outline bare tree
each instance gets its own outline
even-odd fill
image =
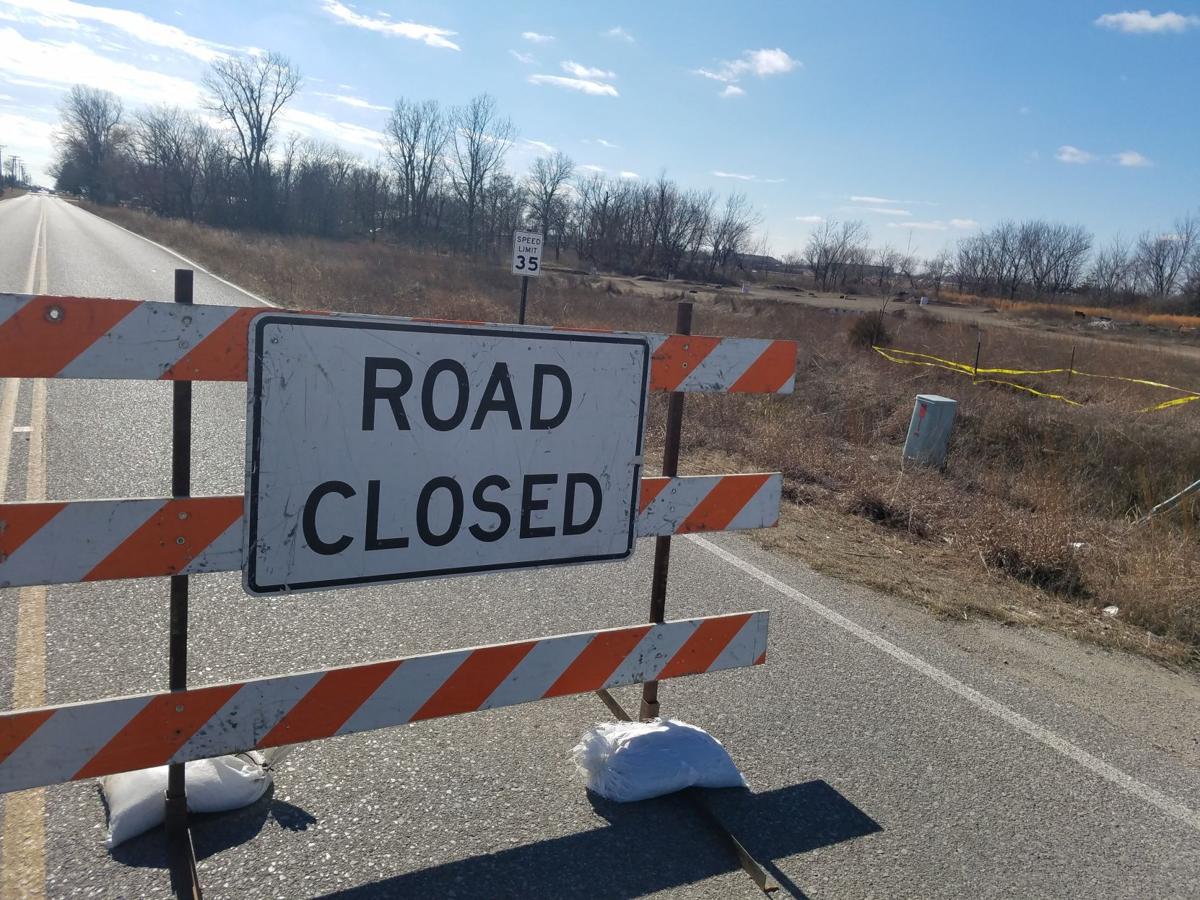
[[[760,219],[744,194],[736,192],[727,197],[723,210],[713,225],[711,238],[710,275],[717,269],[725,269],[731,261],[738,258],[742,253],[747,252],[747,246]]]
[[[925,261],[924,279],[932,289],[935,297],[939,297],[941,288],[945,280],[951,274],[952,262],[950,251],[944,248],[938,254]]]
[[[54,173],[61,180],[75,183],[67,187],[86,193],[91,199],[109,200],[113,193],[112,162],[124,137],[120,127],[123,115],[122,101],[111,92],[75,84],[64,98],[60,112],[60,126],[56,137],[58,152]]]
[[[1108,303],[1115,302],[1131,290],[1134,271],[1129,245],[1117,235],[1109,243],[1098,251],[1092,263],[1088,278],[1092,288]]]
[[[811,269],[815,281],[823,291],[845,280],[849,269],[866,251],[869,235],[866,225],[860,221],[839,222],[831,219],[824,222],[811,234],[803,252],[806,265]]]
[[[1188,301],[1192,313],[1200,313],[1200,245],[1193,250],[1186,268],[1186,281],[1184,285],[1184,294]]]
[[[526,189],[534,226],[541,230],[544,234],[549,232],[556,199],[560,198],[574,172],[574,163],[568,156],[559,150],[550,155],[536,159],[526,180]]]
[[[369,234],[371,242],[375,242],[381,227],[390,186],[389,177],[382,167],[378,163],[369,166],[355,165],[351,174],[351,183],[353,194],[353,207],[360,226]]]
[[[886,245],[874,252],[872,263],[875,267],[876,282],[878,291],[882,294],[889,291],[897,271],[903,271],[902,267],[905,260],[903,255],[895,248],[890,245]]]
[[[1200,217],[1189,215],[1175,221],[1173,232],[1164,234],[1144,233],[1139,237],[1134,252],[1134,265],[1143,288],[1150,296],[1165,300],[1180,284],[1180,279],[1200,243]]]
[[[201,174],[200,160],[216,137],[209,127],[192,114],[177,107],[160,106],[140,111],[136,116],[131,141],[139,172],[139,180],[145,201],[158,213],[170,216],[179,216],[194,220],[197,210],[197,189]]]
[[[417,234],[425,223],[434,189],[445,168],[444,155],[454,129],[453,117],[444,114],[436,101],[414,102],[402,98],[397,101],[385,127],[386,142],[385,149],[396,172],[400,196],[401,212],[410,235]]]
[[[1030,219],[1018,227],[1017,244],[1023,271],[1033,288],[1034,296],[1040,298],[1048,291],[1053,294],[1065,293],[1073,288],[1080,277],[1092,244],[1092,235],[1081,225],[1072,226]]]
[[[450,166],[452,184],[457,195],[465,206],[466,224],[466,247],[469,252],[475,252],[477,245],[477,225],[485,186],[491,177],[501,169],[506,153],[515,138],[516,130],[510,119],[498,116],[495,99],[486,93],[473,98],[466,106],[453,110],[452,117],[454,126]]]
[[[297,91],[301,81],[300,70],[283,55],[273,52],[262,55],[227,57],[214,62],[202,82],[209,93],[208,108],[222,116],[232,127],[236,135],[236,156],[247,183],[247,196],[251,222],[260,226],[266,225],[269,217],[269,153],[278,114]]]

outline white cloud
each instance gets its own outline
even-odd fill
[[[373,18],[357,12],[337,0],[323,0],[322,5],[323,10],[344,24],[378,33],[420,41],[431,47],[460,51],[460,46],[449,40],[456,32],[446,29],[404,21],[396,21],[388,17]]]
[[[945,231],[948,227],[945,222],[937,221],[914,221],[905,223],[893,222],[888,223],[889,228],[920,230],[929,231]]]
[[[794,220],[801,222],[812,224],[818,224],[825,221],[825,217],[818,215],[803,215],[801,216],[796,216]]]
[[[966,230],[980,227],[978,221],[968,218],[952,218],[948,222],[940,220],[889,222],[887,227],[897,229],[909,229],[925,231],[945,231],[952,228]]]
[[[578,166],[580,169],[586,171],[594,173],[602,173],[606,171],[605,167],[593,164],[586,164]]]
[[[383,149],[384,135],[376,130],[349,123],[340,122],[325,116],[289,107],[285,107],[279,114],[280,127],[298,132],[309,137],[321,137],[341,143],[366,148],[377,152]]]
[[[25,163],[33,180],[39,183],[48,183],[53,179],[47,172],[50,164],[54,128],[55,109],[35,110],[45,115],[46,119],[39,119],[13,112],[0,111],[0,135],[4,135],[5,156],[20,156]]]
[[[908,217],[912,217],[912,212],[901,208],[885,206],[867,206],[856,205],[845,207],[845,209],[861,212],[867,212],[875,214],[890,216]]]
[[[1171,11],[1155,14],[1145,9],[1135,11],[1130,11],[1101,15],[1093,23],[1098,26],[1131,34],[1152,34],[1174,32],[1178,33],[1200,25],[1200,16],[1179,14]]]
[[[619,177],[626,179],[640,179],[641,176],[637,173],[632,171],[627,170],[623,170],[619,172]]]
[[[769,184],[775,184],[782,183],[786,180],[782,178],[767,178],[756,175],[722,171],[723,170],[715,170],[711,173],[714,177]]]
[[[606,140],[602,138],[597,138],[593,140],[589,139],[583,139],[582,143],[589,144],[596,144],[607,149],[619,149],[619,145]]]
[[[46,27],[79,30],[81,21],[96,22],[108,26],[144,43],[177,51],[205,62],[211,62],[226,55],[223,51],[232,48],[195,37],[175,26],[162,23],[141,13],[126,10],[90,5],[69,0],[3,0],[6,7],[30,12],[35,15],[24,19]],[[4,18],[21,21],[20,17],[11,15]]]
[[[745,61],[754,75],[761,77],[786,73],[799,66],[800,62],[781,49],[763,49],[746,52]]]
[[[314,95],[326,98],[350,107],[369,110],[388,111],[390,107],[383,105],[373,104],[366,100],[350,95],[338,94],[322,92],[314,92]]]
[[[542,44],[552,42],[556,39],[553,36],[532,31],[526,31],[521,35],[524,40],[534,43]]]
[[[519,62],[526,65],[532,65],[537,63],[536,59],[532,54],[519,52],[511,48],[508,52],[512,56]]]
[[[78,82],[83,72],[88,85],[113,92],[127,102],[144,103],[160,103],[196,107],[201,105],[202,95],[198,85],[184,79],[144,69],[100,55],[81,43],[45,40],[35,41],[27,39],[12,27],[0,28],[0,45],[5,49],[0,55],[0,79],[16,84],[63,89]]]
[[[722,98],[731,98],[745,95],[744,89],[734,84],[727,84],[724,89],[717,95]]]
[[[1097,158],[1091,153],[1071,145],[1063,145],[1056,150],[1055,158],[1061,162],[1071,164],[1085,164],[1093,161]]]
[[[598,79],[611,80],[616,78],[616,74],[611,71],[582,65],[573,61],[568,60],[561,63],[562,70],[575,77],[585,79]]]
[[[627,30],[620,26],[616,26],[602,33],[605,37],[621,40],[627,43],[634,43],[635,39]]]
[[[697,69],[694,73],[704,77],[726,83],[736,82],[747,75],[754,75],[760,78],[786,73],[803,65],[782,49],[769,49],[747,50],[738,59],[730,61],[722,61],[716,69]]]
[[[1115,154],[1115,158],[1119,165],[1126,167],[1151,167],[1154,165],[1152,161],[1137,151],[1131,150],[1127,150]]]
[[[525,139],[524,144],[534,149],[540,150],[546,153],[554,153],[557,149],[548,143],[541,141],[529,139]]]
[[[578,91],[595,96],[609,96],[616,97],[620,95],[615,87],[609,84],[592,80],[540,74],[529,75],[528,82],[539,85],[550,85]]]
[[[863,203],[876,205],[885,204],[895,204],[901,202],[899,201],[880,197],[865,195],[852,195],[848,198],[853,202],[858,203]]]

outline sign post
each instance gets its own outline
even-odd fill
[[[542,234],[530,232],[516,231],[513,237],[513,251],[511,271],[513,275],[520,275],[522,279],[518,320],[518,324],[525,324],[528,286],[529,278],[539,276],[541,272],[541,260],[544,238]]]
[[[258,595],[530,567],[626,559],[634,548],[650,355],[648,341],[640,335],[542,332],[503,326],[476,327],[270,313],[256,317],[250,334],[244,575],[247,592]]]

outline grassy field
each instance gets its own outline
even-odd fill
[[[945,298],[979,306],[985,306],[1006,312],[1020,314],[1051,320],[1069,321],[1076,317],[1077,312],[1094,317],[1106,317],[1122,323],[1188,331],[1200,328],[1200,316],[1157,312],[1143,307],[1097,307],[1066,302],[1054,303],[981,297],[961,294],[945,289],[942,293]]]
[[[684,429],[683,468],[692,473],[766,469],[784,472],[786,502],[781,527],[757,537],[821,570],[917,602],[937,614],[961,618],[984,616],[1015,624],[1036,623],[1178,665],[1200,667],[1200,598],[1195,589],[1200,505],[1193,501],[1148,526],[1133,523],[1148,508],[1200,477],[1200,401],[1150,413],[1138,410],[1182,394],[1126,381],[1065,375],[1013,376],[1011,380],[1077,401],[1078,407],[938,368],[892,363],[855,338],[863,331],[862,314],[704,291],[695,295],[697,333],[792,338],[800,343],[796,394],[786,398],[690,394]],[[289,307],[513,322],[519,284],[501,263],[418,253],[383,243],[348,243],[220,231],[119,209],[93,210],[176,249],[237,283]],[[530,287],[530,323],[669,331],[681,292],[676,285],[551,272]],[[1076,348],[1075,371],[1142,378],[1200,391],[1200,360],[1133,343],[1093,341]],[[900,468],[900,453],[916,393],[941,393],[959,400],[959,416],[944,473]],[[912,304],[888,310],[883,344],[972,363],[978,332],[971,324],[946,321]],[[1010,327],[988,331],[986,366],[1014,368],[1066,368],[1076,340],[1059,332]],[[661,438],[665,399],[658,395],[652,405],[649,444]]]

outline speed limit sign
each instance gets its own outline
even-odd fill
[[[539,276],[541,272],[541,259],[544,240],[543,235],[536,233],[516,231],[513,238],[512,274],[524,276]]]

